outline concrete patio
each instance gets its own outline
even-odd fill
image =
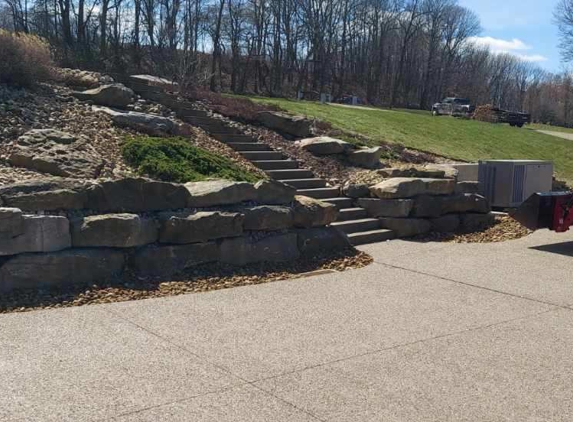
[[[571,421],[573,410],[573,233],[559,235],[543,231],[524,239],[498,244],[458,244],[393,241],[362,248],[375,258],[375,263],[359,270],[185,296],[0,316],[0,421],[265,421]]]

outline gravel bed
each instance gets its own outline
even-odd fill
[[[313,274],[332,271],[342,271],[364,267],[372,263],[372,258],[363,252],[351,249],[334,254],[327,254],[304,258],[292,263],[264,263],[242,267],[219,264],[202,265],[168,282],[139,279],[133,276],[128,276],[120,283],[87,286],[77,286],[64,290],[29,290],[0,295],[0,314],[18,312],[23,312],[41,309],[49,309],[126,301],[172,296],[257,284],[304,277]]]
[[[527,236],[533,232],[526,228],[509,216],[497,216],[495,224],[479,232],[465,233],[432,233],[425,235],[412,238],[413,241],[430,242],[470,243],[495,243],[518,239]]]

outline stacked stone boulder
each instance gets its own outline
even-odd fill
[[[494,217],[487,199],[477,193],[480,189],[477,183],[457,182],[454,174],[447,174],[443,170],[427,169],[385,169],[378,172],[387,178],[373,186],[354,184],[346,184],[343,188],[343,193],[355,199],[355,205],[365,209],[370,218],[379,218],[381,227],[394,231],[397,237],[409,237],[431,232],[477,231],[494,223]]]
[[[167,278],[199,264],[220,263],[239,265],[266,261],[271,262],[292,261],[317,252],[346,248],[350,245],[345,235],[328,225],[337,219],[336,207],[311,198],[295,196],[295,189],[275,181],[263,181],[253,184],[221,180],[183,184],[166,183],[140,178],[91,182],[82,182],[61,177],[0,187],[0,293],[17,289],[101,283],[128,275],[146,278]]]
[[[345,141],[325,136],[304,139],[298,142],[300,148],[317,156],[337,156],[347,162],[352,166],[371,169],[380,167],[380,160],[383,150],[380,146],[371,148],[363,147],[358,147]]]

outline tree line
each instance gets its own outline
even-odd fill
[[[411,107],[427,109],[435,102],[446,96],[468,97],[476,104],[492,104],[499,107],[531,112],[534,119],[546,122],[573,125],[573,114],[570,109],[571,76],[567,73],[557,75],[546,72],[537,66],[512,55],[495,53],[472,42],[481,32],[480,22],[474,12],[459,5],[458,0],[1,0],[0,26],[15,31],[35,33],[50,40],[60,64],[109,71],[151,72],[175,79],[185,85],[206,87],[212,90],[279,96],[296,96],[299,91],[312,99],[325,92],[337,98],[354,94],[371,104],[393,107]]]

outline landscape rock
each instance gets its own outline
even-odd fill
[[[15,208],[10,208],[2,207],[0,210],[0,239],[10,239],[19,235],[23,234],[24,230],[24,225],[22,213],[21,209]]]
[[[214,211],[212,212],[199,212],[191,214],[186,213],[170,214],[165,214],[161,216],[161,225],[159,239],[160,243],[182,244],[199,243],[222,238],[240,236],[243,232],[243,224],[245,217],[239,213],[230,213]]]
[[[243,237],[227,239],[222,240],[220,246],[220,258],[221,262],[240,266],[260,262],[283,262],[296,260],[301,256],[297,244],[297,236],[294,232],[266,237],[260,240]]]
[[[445,213],[444,210],[444,198],[440,197],[433,196],[427,195],[422,195],[415,198],[412,216],[418,218],[435,218],[440,216]]]
[[[168,134],[173,135],[185,135],[187,126],[178,124],[169,118],[158,115],[132,111],[119,111],[104,107],[93,107],[94,111],[102,112],[110,116],[114,124],[121,127],[128,127],[147,134],[160,136]]]
[[[494,214],[490,213],[485,214],[479,213],[467,213],[465,214],[461,214],[460,217],[461,229],[466,232],[473,232],[485,229],[495,223],[495,218]]]
[[[65,210],[80,209],[84,208],[87,200],[86,188],[93,184],[71,179],[48,178],[50,179],[34,180],[26,182],[14,184],[0,188],[0,197],[5,206],[18,208],[24,211],[42,211]]]
[[[387,168],[378,170],[377,173],[383,177],[388,178],[406,177],[413,178],[441,178],[445,177],[445,170],[436,169],[429,167],[406,167],[404,168]]]
[[[370,197],[370,190],[368,184],[358,184],[347,182],[342,188],[342,195],[355,199],[360,198]]]
[[[137,275],[141,277],[168,277],[195,266],[206,263],[214,262],[219,260],[219,248],[216,242],[208,242],[206,243],[200,243],[184,245],[173,245],[163,246],[152,245],[137,249],[134,254],[133,261],[133,267]]]
[[[353,148],[353,145],[341,140],[324,136],[321,137],[309,138],[300,141],[299,146],[306,151],[318,156],[340,154],[345,153]]]
[[[469,212],[486,214],[491,211],[490,205],[486,198],[477,194],[459,194],[443,198],[442,207],[442,214],[455,213],[464,213]]]
[[[460,226],[460,216],[457,214],[450,214],[435,218],[430,220],[431,226],[431,230],[435,232],[444,233],[452,233],[456,231]]]
[[[89,88],[95,88],[101,85],[114,83],[114,81],[112,77],[95,72],[92,72],[83,70],[66,68],[61,68],[57,70],[59,76],[67,86]]]
[[[398,177],[385,180],[371,187],[370,190],[372,195],[381,199],[400,199],[411,198],[425,193],[426,189],[426,184],[421,178],[410,178]]]
[[[284,205],[292,203],[293,200],[296,193],[296,188],[281,182],[274,180],[261,180],[255,184],[256,196],[256,201],[261,204],[272,205]]]
[[[430,221],[424,219],[404,218],[380,218],[381,227],[394,231],[397,237],[410,237],[427,233],[431,230],[431,225]]]
[[[188,198],[187,207],[191,208],[212,207],[217,206],[238,204],[243,202],[256,201],[258,196],[257,191],[252,184],[245,182],[238,182],[226,180],[212,180],[214,181],[195,182],[191,182],[184,185],[189,194]]]
[[[245,218],[244,223],[244,229],[251,231],[271,231],[282,230],[290,228],[293,226],[294,218],[294,214],[292,210],[287,207],[267,205],[264,205],[255,207],[244,209]]]
[[[182,185],[139,178],[124,178],[124,179],[104,181],[87,189],[87,208],[95,211],[106,212],[138,212],[172,210],[181,209],[186,207],[189,194],[186,188]]]
[[[37,216],[23,216],[21,230],[22,234],[16,236],[11,238],[0,238],[0,256],[12,255],[30,252],[52,252],[62,250],[71,247],[71,239],[68,218],[60,216]]]
[[[51,129],[32,129],[18,139],[8,161],[15,166],[22,167],[57,176],[69,177],[94,178],[98,177],[105,163],[86,139],[78,139],[71,134]]]
[[[294,213],[294,223],[295,227],[303,228],[307,228],[325,226],[330,224],[336,220],[338,216],[338,211],[335,205],[331,204],[312,198],[296,195],[293,207]]]
[[[110,249],[72,249],[66,251],[42,254],[22,254],[8,260],[0,269],[0,291],[11,291],[15,289],[27,289],[45,287],[61,287],[76,284],[85,284],[102,283],[120,276],[124,269],[125,259],[122,251]]]
[[[463,182],[459,182],[456,184],[455,193],[461,194],[466,193],[481,194],[483,190],[482,187],[481,183],[474,181],[465,181]]]
[[[125,248],[141,246],[156,242],[158,238],[158,225],[154,219],[141,217],[136,214],[106,214],[102,215],[89,216],[82,219],[76,219],[71,221],[71,225],[72,243],[74,247],[108,247]]]
[[[369,148],[355,150],[348,153],[347,158],[350,164],[354,166],[359,167],[370,169],[376,168],[380,166],[380,160],[383,150],[381,147],[375,147]]]
[[[340,251],[351,247],[350,242],[346,234],[339,230],[333,227],[319,227],[321,228],[303,229],[296,231],[298,238],[298,247],[301,253],[306,256],[310,256],[327,251]]]
[[[453,194],[456,186],[455,180],[451,179],[422,178],[421,180],[425,183],[425,194],[432,195],[448,195]]]
[[[96,88],[81,92],[73,92],[73,95],[81,101],[91,101],[95,104],[109,107],[124,108],[133,102],[134,92],[130,89],[119,83],[115,83],[113,84],[103,85]]]
[[[369,216],[374,218],[385,217],[408,217],[414,205],[414,201],[410,199],[385,199],[363,198],[358,200],[358,205],[366,210]]]
[[[257,114],[257,120],[263,125],[268,128],[283,134],[291,135],[298,138],[305,138],[310,136],[312,131],[312,122],[304,116],[292,116],[285,113],[268,111],[264,111]]]

